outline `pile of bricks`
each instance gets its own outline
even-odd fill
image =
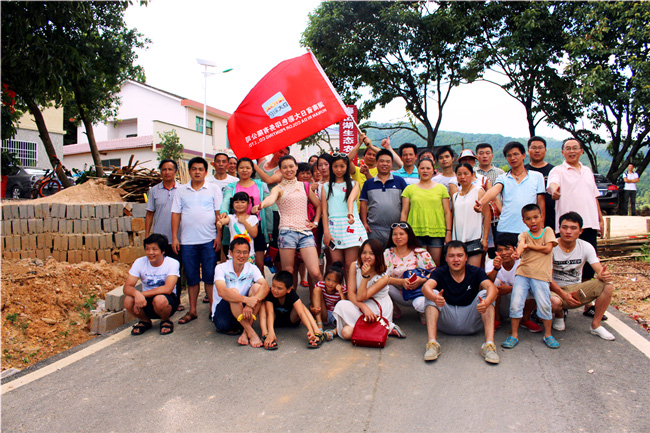
[[[105,301],[105,307],[106,311],[96,312],[91,315],[90,322],[90,332],[96,334],[102,334],[110,331],[132,321],[136,318],[128,312],[124,307],[124,300],[125,296],[123,292],[123,286],[119,286],[110,292],[106,294]],[[135,287],[141,292],[142,286],[139,281]]]
[[[59,261],[72,263],[105,261],[109,263],[117,261],[130,264],[137,258],[143,255],[142,243],[144,237],[146,205],[141,203],[123,203],[101,204],[19,203],[21,204],[3,204],[2,209],[2,254],[4,258],[37,258],[44,259],[50,256]]]

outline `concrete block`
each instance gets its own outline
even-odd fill
[[[43,221],[43,232],[47,233],[51,233],[52,231],[52,218],[45,218],[41,221]]]
[[[18,205],[19,217],[22,219],[27,219],[34,218],[34,205],[32,204],[20,204]]]
[[[110,217],[113,218],[118,217],[122,217],[123,215],[123,210],[124,206],[121,204],[117,203],[113,203],[109,205],[110,209]]]
[[[20,217],[18,206],[17,204],[11,204],[13,205],[9,205],[10,214],[10,218],[13,219],[19,219]]]
[[[132,230],[131,219],[133,218],[129,217],[123,217],[124,220],[125,230],[126,231],[128,232]]]
[[[21,237],[21,250],[25,251],[26,250],[35,250],[36,248],[36,235],[25,235]]]
[[[97,259],[96,251],[92,250],[91,250],[86,249],[82,250],[82,261],[87,262],[94,263],[98,260]]]
[[[64,204],[59,204],[58,214],[57,212],[56,216],[60,219],[64,219],[66,218],[67,210],[68,205]]]
[[[132,247],[119,248],[119,261],[127,264],[131,264],[138,258],[144,255],[144,251],[140,248]]]
[[[136,232],[145,230],[145,219],[143,218],[131,218],[131,231],[132,231]]]
[[[124,307],[124,300],[125,296],[123,292],[123,285],[117,287],[111,291],[106,294],[105,301],[106,311],[121,311]]]
[[[94,334],[98,334],[99,332],[99,325],[100,319],[102,314],[95,313],[91,315],[90,320],[90,332]]]
[[[131,213],[132,211],[132,217],[137,218],[144,218],[146,215],[146,204],[144,203],[132,203],[132,208]]]
[[[13,251],[16,252],[20,251],[21,247],[21,236],[17,235],[12,235],[14,248]]]
[[[45,248],[49,249],[51,250],[53,246],[53,242],[54,236],[52,233],[43,233],[45,240]]]
[[[128,235],[124,232],[118,232],[114,234],[114,237],[115,247],[120,248],[125,247],[129,245]]]
[[[4,235],[11,235],[12,233],[12,220],[8,219],[3,219],[1,223],[1,228],[3,236]]]
[[[81,233],[88,233],[88,219],[82,219],[81,222]]]
[[[35,218],[39,218],[41,219],[50,217],[50,204],[46,203],[42,203],[40,204],[34,205],[34,212]]]
[[[114,243],[113,235],[111,234],[104,234],[105,244],[105,248],[110,249],[114,248],[115,244]]]
[[[98,333],[101,334],[108,332],[124,324],[124,314],[122,310],[118,312],[112,312],[106,313],[100,317]]]
[[[81,208],[81,217],[82,219],[89,218],[94,218],[95,209],[94,205],[82,205]],[[91,214],[92,211],[92,216]]]
[[[15,219],[11,221],[12,223],[12,227],[11,231],[13,234],[22,235],[27,233],[27,221],[25,220]]]
[[[42,249],[46,248],[46,244],[45,235],[44,233],[41,233],[36,235],[37,247],[38,249]]]
[[[51,220],[52,228],[51,232],[54,233],[60,232],[59,231],[59,226],[60,220],[56,218],[52,218]]]
[[[141,231],[139,232],[132,232],[132,236],[131,245],[135,247],[142,248],[143,246],[144,235],[145,231]]]
[[[104,249],[104,250],[101,249],[97,251],[97,261],[105,260],[108,264],[113,262],[112,258],[112,254],[111,250]]]
[[[50,250],[48,249],[37,249],[35,253],[36,253],[36,258],[43,260],[45,260],[46,257],[50,255]]]
[[[124,232],[126,231],[125,220],[124,222],[125,218],[123,217],[119,217],[121,218],[117,218],[117,230],[120,232]]]
[[[102,205],[97,205],[96,208],[96,217],[99,218],[109,218],[110,216],[110,207],[107,203]]]
[[[33,218],[35,219],[29,219],[27,220],[28,228],[28,233],[32,234],[36,234],[44,232],[43,231],[43,219],[37,219]]]
[[[32,259],[36,258],[35,250],[29,250],[27,251],[24,250],[20,251],[20,259],[25,259],[27,258]]]
[[[62,251],[54,250],[53,249],[52,254],[55,259],[56,260],[60,262],[66,262],[67,260],[67,251]]]
[[[101,220],[97,219],[89,219],[88,222],[88,233],[92,234],[96,234],[101,232]]]
[[[73,264],[80,263],[82,260],[82,255],[80,250],[69,250],[68,253],[68,262]]]
[[[68,248],[68,236],[64,235],[55,235],[54,238],[53,249],[56,251],[66,251]]]
[[[72,221],[73,223],[73,233],[78,234],[84,233],[82,231],[81,224],[81,220],[77,219]]]

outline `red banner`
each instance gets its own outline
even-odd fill
[[[279,64],[263,77],[257,85],[253,88],[228,120],[227,129],[230,146],[238,158],[245,157],[256,159],[293,144],[347,117],[344,105],[314,55],[310,52],[302,56],[287,60]]]
[[[344,153],[349,154],[352,149],[358,142],[358,132],[354,122],[358,121],[357,115],[359,114],[356,105],[346,105],[346,112],[349,116],[339,123],[339,133],[340,151]],[[356,165],[356,160],[354,162]]]

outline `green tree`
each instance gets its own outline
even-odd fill
[[[346,103],[355,103],[367,94],[360,107],[360,117],[365,118],[378,106],[382,107],[398,98],[405,102],[410,122],[400,124],[401,128],[409,129],[423,138],[432,147],[442,119],[443,109],[453,88],[464,82],[474,80],[483,69],[473,59],[479,50],[468,30],[472,28],[470,17],[459,13],[446,2],[323,2],[309,17],[309,23],[303,34],[301,44],[311,48]],[[416,126],[417,121],[423,124],[426,132],[422,134]]]
[[[161,148],[157,159],[160,161],[164,159],[171,159],[175,161],[182,159],[184,147],[182,143],[180,143],[180,139],[177,134],[175,128],[169,131],[158,132]]]
[[[585,2],[578,5],[573,25],[569,28],[570,40],[566,46],[569,57],[561,82],[564,91],[549,96],[544,109],[551,123],[575,135],[581,117],[586,116],[592,131],[606,130],[607,140],[600,137],[598,133],[591,132],[592,137],[608,144],[608,151],[612,158],[606,177],[614,183],[623,172],[629,163],[633,161],[640,175],[650,162],[650,25],[650,2]]]
[[[116,2],[6,2],[2,8],[2,62],[3,82],[7,83],[24,103],[34,117],[42,140],[52,165],[56,167],[56,154],[39,107],[52,103],[59,107],[67,100],[73,100],[80,120],[85,123],[94,161],[101,176],[101,164],[92,132],[91,124],[111,114],[116,100],[115,95],[125,77],[141,75],[141,70],[133,65],[133,48],[145,44],[138,33],[125,27],[123,14],[130,1]],[[64,186],[70,186],[67,177],[62,173],[57,173]]]
[[[571,2],[517,2],[496,1],[492,2],[459,2],[452,4],[458,11],[472,17],[471,22],[480,28],[481,35],[476,41],[481,47],[480,56],[476,59],[493,73],[489,78],[484,75],[482,80],[498,85],[509,95],[524,106],[530,136],[534,136],[536,128],[546,117],[540,106],[540,95],[549,84],[556,82],[560,72],[568,36],[561,30],[567,26],[575,8]]]

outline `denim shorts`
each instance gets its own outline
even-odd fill
[[[316,247],[315,239],[311,231],[305,232],[300,232],[293,230],[284,228],[279,230],[278,243],[278,247],[282,249],[299,249],[311,247]]]
[[[510,318],[522,318],[525,301],[529,292],[533,293],[537,307],[537,313],[540,319],[545,320],[552,320],[549,282],[544,281],[517,275],[515,278],[511,296],[510,311]]]
[[[214,271],[217,261],[217,254],[214,250],[214,242],[211,241],[204,244],[190,245],[181,245],[182,252],[181,257],[184,267],[188,286],[193,286],[199,284],[201,280],[206,284],[214,284]]]
[[[417,238],[423,248],[442,248],[444,244],[444,237],[417,236]]]
[[[212,319],[214,325],[215,325],[217,332],[222,333],[230,334],[242,332],[243,328],[241,325],[233,315],[229,302],[223,299],[216,306]]]

